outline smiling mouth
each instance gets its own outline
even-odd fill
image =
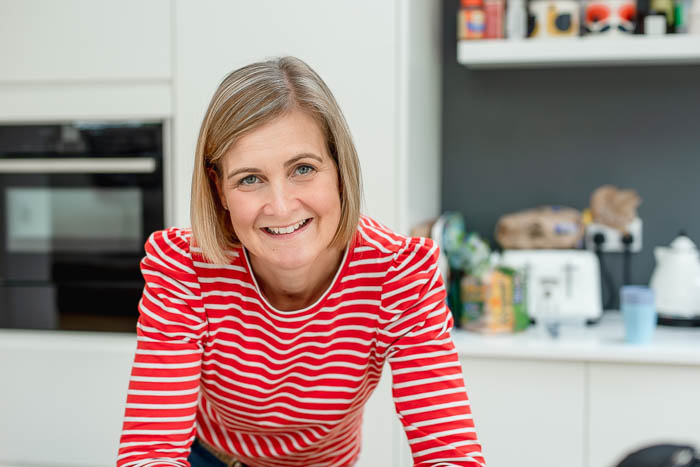
[[[287,227],[264,227],[260,230],[262,230],[269,234],[279,236],[288,235],[293,233],[301,229],[311,221],[311,218],[300,221],[297,223]]]

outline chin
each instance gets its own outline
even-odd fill
[[[275,253],[270,253],[265,259],[267,263],[281,269],[287,270],[292,269],[296,269],[308,266],[314,262],[316,258],[313,254],[301,252],[298,248],[291,251],[279,251]]]

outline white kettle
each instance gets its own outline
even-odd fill
[[[656,266],[652,274],[650,285],[656,295],[656,307],[659,315],[660,323],[664,319],[681,322],[667,324],[682,324],[684,320],[691,324],[695,324],[700,321],[700,259],[698,249],[691,239],[681,233],[677,238],[672,241],[670,247],[656,247],[654,251],[656,262]]]

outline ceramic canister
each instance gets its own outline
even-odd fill
[[[633,34],[635,29],[636,5],[635,0],[589,0],[584,3],[583,27],[585,34],[590,35],[605,36]]]
[[[532,38],[557,38],[577,36],[579,31],[579,2],[572,0],[532,0],[529,5],[529,9],[532,21],[534,20],[529,36]]]

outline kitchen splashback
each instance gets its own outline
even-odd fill
[[[682,228],[700,244],[700,217],[696,208],[700,193],[700,156],[700,134],[696,123],[700,120],[700,66],[673,66],[472,71],[456,62],[456,28],[454,17],[458,1],[443,1],[443,57],[442,210],[456,210],[464,213],[467,229],[478,231],[493,240],[493,230],[499,215],[544,204],[563,204],[581,209],[587,206],[593,189],[607,183],[637,190],[643,200],[638,213],[644,221],[644,244],[641,252],[632,256],[632,283],[647,284],[654,265],[653,246],[669,243]],[[622,261],[620,255],[608,255],[608,264],[619,283],[622,273]]]

